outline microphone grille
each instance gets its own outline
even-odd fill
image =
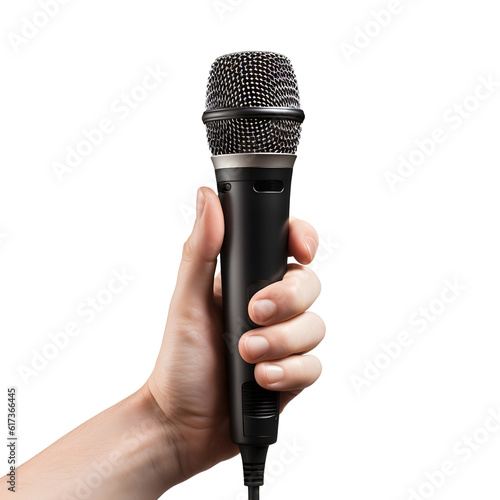
[[[233,108],[258,108],[263,107],[300,109],[299,91],[295,74],[289,59],[282,55],[270,52],[239,52],[218,57],[212,65],[208,82],[206,97],[206,111]],[[208,142],[213,155],[241,153],[295,153],[300,139],[301,122],[277,116],[276,118],[229,118],[206,122]]]

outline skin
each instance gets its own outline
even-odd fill
[[[148,380],[137,392],[79,426],[17,469],[16,497],[20,500],[36,498],[40,500],[51,499],[72,500],[85,497],[94,500],[115,498],[148,500],[158,498],[171,487],[237,454],[239,449],[230,441],[222,332],[220,275],[214,278],[217,256],[220,251],[224,234],[223,214],[216,194],[208,188],[200,188],[197,198],[197,218],[190,236],[184,245],[176,286],[170,305],[163,341],[156,364]],[[320,343],[325,333],[325,325],[318,315],[307,311],[321,292],[319,280],[311,270],[304,266],[312,261],[318,246],[317,232],[307,222],[290,218],[289,252],[300,264],[290,264],[283,280],[259,291],[249,303],[249,318],[263,327],[243,334],[238,345],[239,353],[247,362],[255,364],[255,376],[258,383],[268,389],[281,391],[281,410],[305,388],[315,382],[321,372],[321,364],[314,355],[306,354]],[[8,498],[6,475],[2,480],[0,499]]]

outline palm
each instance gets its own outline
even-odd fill
[[[221,461],[236,455],[239,449],[230,441],[229,423],[226,392],[226,383],[221,310],[217,298],[211,297],[204,304],[200,304],[180,317],[176,314],[169,314],[162,349],[155,369],[151,377],[151,392],[165,414],[171,413],[171,408],[175,408],[175,419],[186,442],[193,448],[189,455],[197,458],[192,468],[204,470]],[[170,309],[174,310],[174,302]]]

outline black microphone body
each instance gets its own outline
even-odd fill
[[[248,303],[255,293],[266,286],[283,278],[287,268],[289,203],[294,155],[287,155],[286,162],[272,154],[246,154],[244,159],[236,155],[228,155],[224,160],[236,165],[251,157],[253,166],[216,168],[217,185],[225,222],[225,236],[221,254],[221,268],[224,322],[224,333],[226,346],[232,441],[237,444],[269,445],[277,441],[279,406],[279,393],[261,388],[254,380],[254,365],[246,363],[238,353],[238,341],[243,333],[258,326],[250,320],[248,313]],[[272,166],[290,163],[289,167]],[[216,156],[213,163],[218,164]]]
[[[239,446],[243,461],[245,482],[254,498],[263,482],[265,461],[268,446],[276,442],[278,432],[280,392],[263,389],[255,380],[253,364],[246,363],[239,354],[238,341],[246,331],[259,327],[249,318],[248,305],[253,295],[266,286],[282,279],[287,269],[289,208],[292,173],[303,114],[299,108],[295,77],[289,61],[283,56],[271,53],[245,52],[221,57],[213,65],[207,93],[207,109],[202,119],[207,125],[209,141],[212,150],[219,197],[224,215],[225,233],[221,254],[221,268],[224,334],[226,353],[231,440]]]

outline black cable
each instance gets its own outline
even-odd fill
[[[259,486],[249,486],[248,489],[249,496],[248,497],[249,500],[259,500]]]
[[[244,482],[245,486],[248,486],[248,500],[259,500],[259,487],[264,484],[264,475],[265,463],[268,447],[268,445],[260,445],[242,444],[244,445],[239,445],[243,464]]]

